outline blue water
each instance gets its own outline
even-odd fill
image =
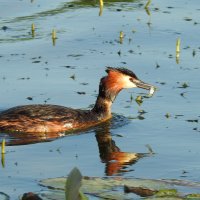
[[[200,128],[199,124],[200,116],[199,100],[200,96],[200,83],[199,79],[200,69],[200,44],[199,40],[200,24],[200,10],[199,1],[195,0],[171,1],[153,1],[149,8],[150,15],[148,15],[144,8],[146,1],[119,2],[111,3],[105,2],[102,16],[99,16],[98,3],[87,3],[83,5],[80,1],[49,1],[35,0],[31,2],[14,0],[10,1],[1,0],[0,13],[0,94],[0,109],[3,110],[17,105],[47,102],[77,108],[85,108],[94,103],[98,89],[99,79],[105,75],[105,66],[111,66],[115,67],[124,66],[132,70],[144,81],[156,85],[159,89],[152,98],[146,99],[140,107],[135,101],[130,102],[131,95],[135,98],[142,92],[147,92],[139,89],[122,91],[117,98],[113,106],[113,112],[129,118],[129,122],[116,128],[109,128],[112,139],[123,152],[145,153],[149,150],[144,146],[148,143],[156,154],[139,159],[135,164],[127,165],[125,171],[114,174],[125,177],[165,179],[180,179],[196,181],[200,181],[200,159],[199,152]],[[38,185],[38,181],[45,178],[64,176],[76,165],[85,176],[105,176],[105,164],[100,159],[98,146],[95,135],[95,130],[91,130],[85,134],[73,135],[61,138],[51,142],[6,147],[5,166],[0,166],[0,191],[7,193],[13,199],[17,199],[19,195],[29,191],[39,191],[43,189]],[[176,41],[179,37],[181,41],[181,48],[179,65],[176,61]],[[51,36],[52,29],[56,30],[58,37],[53,47]],[[146,111],[143,121],[137,118],[139,109]],[[125,36],[122,44],[118,43],[120,31],[124,32]],[[34,39],[31,34],[31,26],[33,22],[36,28]],[[188,88],[179,88],[187,82]],[[80,95],[76,92],[86,92],[86,95]],[[198,119],[198,123],[190,121]],[[33,97],[31,101],[26,97]],[[1,29],[6,25],[6,30]],[[75,76],[74,81],[70,76]],[[168,112],[170,117],[165,117]]]

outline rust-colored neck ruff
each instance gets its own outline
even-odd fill
[[[120,82],[121,78],[119,73],[115,72],[109,72],[108,76],[104,77],[100,80],[99,91],[99,92],[94,108],[91,110],[97,113],[102,113],[106,119],[107,116],[108,118],[111,117],[111,106],[115,99],[118,94],[122,89],[123,88],[121,83]]]

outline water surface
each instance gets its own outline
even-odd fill
[[[149,153],[146,144],[151,146],[156,155],[143,157],[112,174],[108,174],[106,170],[107,164],[102,158],[100,153],[96,135],[96,128],[78,135],[72,135],[49,142],[6,147],[5,162],[1,167],[0,180],[0,191],[6,193],[13,199],[17,199],[20,194],[30,191],[39,191],[43,189],[38,185],[38,181],[45,178],[56,177],[67,175],[73,167],[77,166],[84,175],[102,177],[107,175],[127,177],[162,179],[178,179],[200,181],[200,161],[199,150],[200,128],[199,124],[200,116],[199,98],[200,48],[199,36],[200,28],[200,10],[199,1],[195,0],[171,1],[153,1],[147,12],[144,8],[146,1],[110,1],[104,3],[103,14],[99,16],[98,1],[49,1],[35,0],[31,2],[14,0],[10,1],[1,0],[0,15],[0,94],[0,109],[3,110],[20,104],[45,103],[57,104],[77,108],[87,108],[95,102],[100,77],[105,76],[105,66],[125,66],[134,71],[140,79],[156,85],[159,89],[152,98],[144,99],[143,104],[139,106],[131,97],[135,98],[143,91],[139,89],[122,91],[117,98],[113,106],[113,112],[128,118],[128,123],[114,127],[110,126],[107,131],[121,152],[142,153]],[[175,47],[177,38],[181,38],[181,49],[179,61],[176,60]],[[53,46],[51,35],[52,29],[56,30],[57,38]],[[31,32],[31,23],[34,23],[36,28],[34,38]],[[119,37],[120,31],[124,32],[125,36],[120,44]],[[82,96],[76,92],[85,92]],[[1,139],[6,135],[2,134]]]

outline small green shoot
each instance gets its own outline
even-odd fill
[[[120,38],[124,38],[124,35],[123,31],[120,31]]]
[[[4,154],[5,154],[5,139],[2,140],[1,149],[1,153]]]
[[[180,56],[180,44],[181,42],[179,37],[176,41],[176,63],[179,64]]]
[[[176,52],[179,53],[180,53],[180,44],[181,42],[179,37],[176,42]]]
[[[34,22],[31,26],[31,31],[33,39],[35,36],[35,25]]]
[[[99,10],[100,8],[99,12],[99,16],[101,16],[102,15],[104,3],[103,0],[99,0]]]
[[[77,168],[74,168],[70,173],[67,179],[65,187],[65,199],[68,200],[88,200],[88,198],[81,192],[80,191],[81,184],[82,178],[82,176],[80,172]]]
[[[3,168],[5,168],[5,154],[2,154],[1,157],[1,163]]]
[[[145,9],[148,9],[151,3],[151,0],[148,0],[148,1],[145,6]]]
[[[35,26],[34,22],[31,26],[31,30],[34,31],[35,31]]]
[[[54,28],[52,31],[52,39],[56,39],[56,30]]]
[[[103,7],[104,3],[103,0],[99,0],[100,7]]]
[[[56,36],[56,30],[54,28],[52,31],[52,38],[53,46],[55,46],[57,37]]]
[[[124,37],[124,33],[125,32],[121,31],[120,32],[119,40],[121,41],[119,41],[121,45],[123,42]]]
[[[5,147],[6,143],[5,145],[5,139],[2,140],[1,149],[1,160],[2,166],[4,169],[5,165]]]
[[[138,95],[140,96],[137,96],[135,100],[136,102],[139,106],[143,103],[142,96]]]

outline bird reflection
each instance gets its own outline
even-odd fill
[[[105,171],[106,176],[110,176],[125,172],[127,172],[126,168],[130,165],[134,164],[135,163],[141,158],[148,155],[148,153],[143,153],[125,152],[121,151],[119,147],[115,144],[115,142],[112,138],[111,134],[110,133],[110,125],[111,125],[110,121],[107,121],[107,123],[103,123],[105,124],[97,129],[96,130],[96,139],[98,144],[100,157],[102,162],[106,164]]]
[[[5,138],[6,140],[6,145],[10,146],[25,145],[37,143],[48,142],[52,141],[63,136],[63,134],[54,132],[52,133],[22,133],[14,132],[10,133],[11,132],[7,133],[0,133],[0,142],[2,138]]]

